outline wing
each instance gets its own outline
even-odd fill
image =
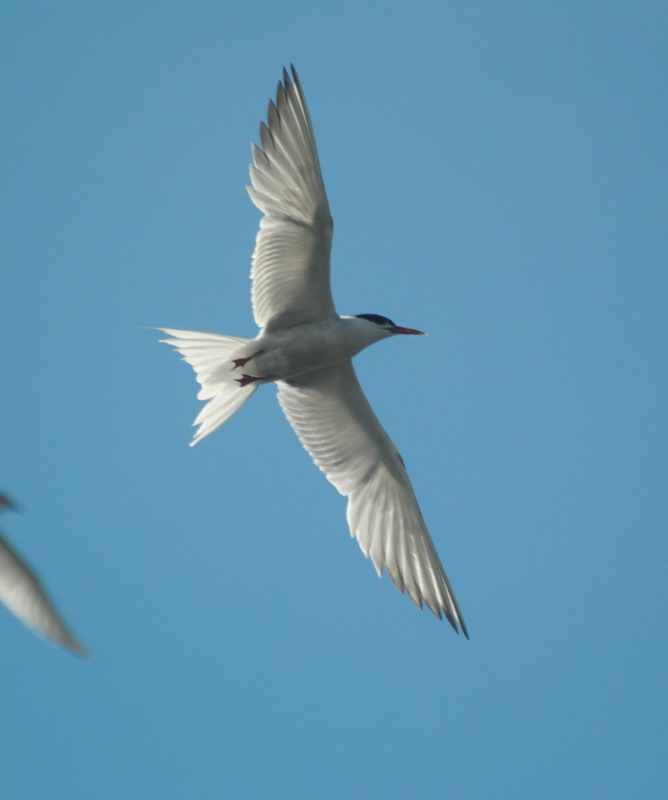
[[[455,630],[460,629],[468,636],[465,624],[452,590],[428,532],[400,454],[382,427],[361,389],[352,365],[349,361],[339,366],[311,373],[289,382],[278,381],[279,403],[303,445],[329,480],[348,500],[347,517],[351,534],[356,537],[365,555],[371,558],[380,577],[385,567],[400,592],[406,590],[415,603],[422,608],[423,601],[440,619],[442,611]]]
[[[333,227],[307,105],[296,72],[292,66],[292,81],[284,69],[282,84],[278,84],[276,103],[269,102],[267,124],[261,123],[260,130],[261,147],[252,144],[253,163],[250,167],[251,185],[248,190],[253,203],[263,212],[252,261],[252,305],[256,323],[267,332],[298,323],[317,320],[335,314],[330,284],[330,256]]]
[[[28,626],[59,644],[83,655],[86,651],[69,630],[56,610],[37,577],[30,567],[2,536],[0,536],[0,599],[12,613]]]

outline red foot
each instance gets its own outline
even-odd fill
[[[235,369],[246,365],[249,361],[262,353],[264,351],[259,351],[246,358],[238,358],[233,360],[233,369]]]
[[[259,380],[259,378],[245,374],[243,374],[242,378],[236,379],[240,386],[240,387],[244,387],[253,382]]]

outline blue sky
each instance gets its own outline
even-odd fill
[[[23,513],[2,516],[2,530],[34,565],[94,658],[80,661],[37,638],[5,613],[0,614],[3,797],[10,798],[439,798],[659,798],[666,793],[666,560],[667,113],[666,100],[668,13],[663,3],[196,3],[38,3],[9,1],[0,10],[3,244],[0,487],[21,502]],[[431,335],[379,344],[356,359],[360,382],[407,463],[421,506],[472,634],[469,642],[380,580],[347,533],[344,501],[312,465],[277,408],[273,386],[264,388],[223,429],[194,449],[187,447],[198,405],[193,374],[147,327],[165,325],[253,336],[248,274],[258,215],[245,193],[250,147],[285,63],[298,68],[309,102],[334,219],[333,285],[341,313],[381,313]]]

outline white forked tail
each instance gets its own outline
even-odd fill
[[[202,408],[192,425],[200,425],[190,445],[193,446],[215,430],[234,414],[250,397],[259,384],[253,382],[242,387],[236,379],[241,376],[232,369],[235,353],[243,348],[251,340],[243,338],[198,331],[158,328],[171,337],[160,341],[173,346],[193,368],[201,388],[197,396],[201,400],[210,401]]]

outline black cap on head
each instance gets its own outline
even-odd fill
[[[365,319],[378,325],[382,327],[396,327],[395,323],[394,323],[388,318],[381,315],[375,314],[361,314],[355,315],[359,318]]]

